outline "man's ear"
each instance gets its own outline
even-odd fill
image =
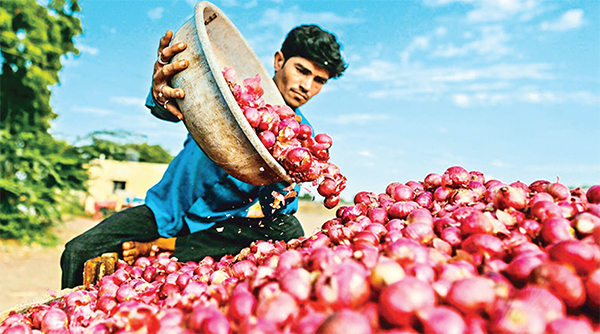
[[[283,66],[285,62],[285,58],[282,52],[281,51],[277,51],[274,56],[274,68],[275,72],[279,71]]]

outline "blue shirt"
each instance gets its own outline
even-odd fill
[[[207,229],[219,222],[241,217],[248,217],[250,211],[255,211],[258,204],[265,217],[284,214],[294,214],[298,208],[298,196],[286,200],[278,210],[270,205],[275,201],[271,192],[276,191],[282,194],[287,193],[283,189],[290,185],[286,182],[279,182],[271,185],[261,186],[255,186],[241,181],[231,176],[206,156],[189,133],[182,149],[169,165],[161,180],[147,192],[145,202],[154,214],[160,236],[173,237],[181,230],[186,222],[191,233]],[[180,121],[169,112],[155,103],[150,92],[146,101],[146,105],[156,117],[166,120],[175,122]],[[294,189],[299,192],[300,188],[297,184]],[[296,113],[302,116],[297,109]],[[306,122],[303,116],[301,121]]]

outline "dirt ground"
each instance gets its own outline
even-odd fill
[[[28,246],[19,245],[12,241],[6,241],[0,240],[0,312],[20,306],[46,300],[51,293],[60,290],[60,282],[61,272],[59,262],[65,243],[73,237],[94,226],[98,221],[90,218],[76,217],[69,220],[56,230],[62,241],[57,247],[43,247],[38,245]],[[307,202],[301,202],[297,217],[302,222],[306,235],[311,235],[327,220],[335,217],[335,210],[325,210],[321,203]]]

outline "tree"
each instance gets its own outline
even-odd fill
[[[150,145],[147,143],[136,143],[135,141],[145,140],[145,136],[135,134],[125,131],[95,131],[78,140],[86,145],[80,145],[81,150],[88,156],[92,158],[99,158],[101,155],[108,159],[123,161],[132,161],[156,163],[169,163],[174,157],[160,145]]]
[[[61,218],[60,210],[72,190],[85,190],[85,182],[88,177],[84,166],[87,162],[79,149],[65,142],[54,139],[49,133],[50,121],[57,117],[50,105],[51,87],[59,82],[59,72],[62,68],[61,57],[68,54],[78,54],[72,39],[82,32],[80,21],[75,15],[80,9],[76,0],[55,0],[44,6],[33,0],[12,0],[3,2],[0,11],[0,48],[1,52],[0,105],[0,189],[0,238],[15,238],[25,242],[52,243],[52,239],[48,232],[48,228],[59,223]]]

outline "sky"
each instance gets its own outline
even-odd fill
[[[390,182],[422,181],[429,173],[441,174],[450,166],[460,166],[506,183],[517,181],[558,180],[572,188],[600,184],[600,2],[589,0],[432,0],[414,1],[300,0],[214,0],[214,4],[234,23],[269,72],[273,71],[273,55],[280,47],[288,31],[299,24],[315,24],[335,34],[342,46],[342,54],[349,66],[343,77],[328,82],[320,93],[301,108],[317,133],[328,133],[333,139],[330,162],[338,165],[348,180],[343,197],[350,200],[358,191],[383,192]],[[193,16],[196,1],[118,1],[80,0],[83,32],[75,41],[81,53],[64,58],[60,85],[53,87],[51,105],[59,117],[53,121],[51,133],[72,143],[93,131],[126,131],[144,136],[148,143],[161,145],[175,155],[182,147],[187,131],[182,123],[175,124],[155,119],[143,105],[149,90],[159,39],[168,30],[176,31]]]

